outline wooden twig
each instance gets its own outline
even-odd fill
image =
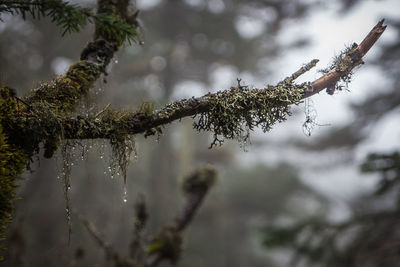
[[[98,112],[94,117],[95,118],[97,118],[103,113],[110,107],[110,104],[107,104],[105,108]]]
[[[142,239],[142,232],[147,222],[148,216],[148,214],[145,200],[143,195],[139,195],[139,197],[135,205],[135,214],[134,223],[133,236],[130,243],[129,247],[130,255],[129,255],[131,259],[141,260],[141,258],[143,258],[145,254]]]
[[[105,242],[100,236],[99,234],[94,227],[90,222],[86,220],[82,220],[84,225],[86,228],[88,232],[93,238],[99,246],[101,248],[102,248],[106,255],[106,258],[109,260],[115,260],[116,256],[118,259],[118,254],[114,252],[110,245]]]
[[[320,61],[317,59],[313,59],[313,60],[303,66],[298,70],[290,76],[285,78],[284,80],[278,83],[278,85],[287,83],[291,83],[300,76],[311,69],[316,66],[316,64]]]
[[[158,250],[154,253],[149,254],[145,264],[146,267],[155,267],[163,260],[169,260],[174,263],[179,258],[180,250],[180,235],[188,226],[201,205],[201,203],[211,187],[215,182],[217,174],[215,169],[209,165],[206,165],[184,178],[183,189],[186,196],[186,201],[176,218],[173,224],[164,228],[164,229],[155,239],[157,244],[164,244],[164,246],[168,246],[168,248],[163,248]]]
[[[312,82],[311,85],[310,90],[307,90],[304,94],[304,98],[309,97],[319,92],[324,89],[329,87],[337,83],[341,77],[343,77],[348,74],[348,71],[344,72],[337,69],[338,68],[334,68],[318,79]],[[361,59],[370,49],[380,37],[385,30],[387,26],[383,25],[384,19],[380,20],[368,34],[361,43],[355,50],[359,52],[360,57],[358,61],[353,61],[354,65],[349,67],[349,72],[355,67],[362,63]]]
[[[186,196],[186,200],[184,205],[182,209],[178,215],[175,220],[174,228],[178,231],[182,231],[189,225],[201,204],[204,198],[213,184],[215,183],[216,177],[216,172],[214,168],[210,166],[205,166],[185,178],[183,185],[183,189]]]

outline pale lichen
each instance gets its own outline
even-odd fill
[[[249,131],[254,129],[254,127],[260,127],[265,132],[269,131],[274,123],[286,120],[286,116],[291,115],[289,105],[300,103],[307,83],[298,85],[291,83],[289,84],[283,84],[276,86],[268,86],[263,89],[252,89],[247,86],[233,87],[229,90],[210,95],[208,100],[210,105],[207,111],[198,115],[198,119],[194,123],[194,129],[201,131],[210,131],[214,134],[214,139],[211,144],[211,147],[222,144],[224,139],[238,139],[243,141],[247,141],[249,137]]]
[[[327,88],[327,93],[331,95],[336,91],[334,90],[342,91],[340,90],[348,89],[348,84],[351,82],[354,68],[359,65],[363,64],[361,52],[358,50],[358,46],[355,42],[351,46],[347,46],[344,50],[334,57],[331,64],[327,68],[319,70],[320,73],[325,74],[334,69],[340,73],[340,81],[331,85]]]
[[[118,169],[124,180],[124,183],[126,183],[127,175],[127,168],[130,162],[130,158],[133,152],[136,156],[136,147],[135,140],[133,135],[124,135],[116,138],[110,139],[111,149],[112,153],[111,160],[111,168],[112,172],[111,175],[114,176]]]

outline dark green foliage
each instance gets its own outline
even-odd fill
[[[292,260],[293,265],[297,265],[298,257],[301,256],[306,257],[310,263],[317,263],[321,262],[338,263],[342,261],[336,250],[335,245],[336,240],[335,231],[330,228],[330,225],[316,218],[309,218],[286,226],[272,225],[263,229],[263,243],[267,248],[280,247],[289,247],[294,249],[294,256]]]
[[[129,24],[125,23],[120,19],[109,15],[99,13],[94,18],[98,27],[99,34],[107,39],[115,39],[115,41],[121,44],[125,41],[128,41],[129,45],[136,41],[135,37],[136,39],[137,33],[136,28]]]
[[[84,8],[80,8],[76,5],[71,4],[58,0],[20,0],[8,1],[6,0],[1,2],[0,8],[0,12],[7,12],[13,14],[20,14],[25,20],[27,15],[31,15],[34,19],[39,19],[42,17],[48,17],[60,27],[63,31],[62,36],[67,33],[78,32],[86,25],[88,17],[91,15],[90,9]]]
[[[130,43],[135,41],[136,33],[136,26],[128,23],[122,19],[115,17],[105,13],[95,14],[89,8],[83,8],[73,4],[59,0],[18,0],[10,1],[6,0],[0,2],[0,15],[4,12],[12,14],[20,14],[25,19],[27,15],[31,15],[34,19],[39,19],[42,17],[49,17],[55,24],[61,28],[63,36],[67,33],[79,32],[85,27],[87,23],[95,23],[103,36],[113,37],[117,42],[121,44],[126,40]]]
[[[290,226],[282,226],[274,225],[268,226],[263,230],[264,234],[263,239],[263,244],[267,247],[287,246],[293,244],[296,239],[298,234],[308,225],[304,222],[299,222],[294,225]]]
[[[400,220],[399,212],[400,206],[399,196],[400,188],[400,156],[399,151],[387,154],[370,154],[362,166],[362,172],[378,172],[382,174],[381,181],[375,194],[364,200],[372,203],[382,198],[393,199],[393,195],[397,196],[397,202],[394,207],[371,211],[367,209],[358,211],[348,220],[338,223],[333,223],[328,220],[320,218],[310,218],[288,225],[271,225],[263,228],[263,243],[267,248],[280,247],[285,247],[293,249],[295,255],[292,260],[293,265],[300,264],[300,258],[308,261],[310,265],[323,266],[397,266],[399,260],[398,247],[394,242],[399,239],[398,228]]]
[[[400,191],[398,187],[400,186],[400,152],[394,152],[390,154],[379,154],[375,153],[368,155],[366,160],[361,167],[361,170],[366,173],[377,172],[381,174],[381,179],[375,192],[376,195],[382,195],[387,193],[390,191],[397,190],[396,192],[398,196],[398,204],[400,209]]]

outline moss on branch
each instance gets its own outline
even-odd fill
[[[7,226],[11,221],[14,208],[13,202],[16,198],[15,189],[16,191],[16,182],[20,177],[20,175],[29,158],[27,156],[24,152],[11,144],[9,144],[7,135],[3,132],[3,122],[7,119],[7,115],[18,105],[14,99],[13,100],[14,93],[12,89],[4,87],[0,89],[0,240],[4,239],[4,234]],[[1,245],[0,250],[4,248]]]
[[[99,0],[100,9],[107,3],[117,9],[112,11],[106,10],[94,17],[96,21],[97,31],[101,33],[96,37],[95,41],[88,44],[81,54],[80,60],[71,66],[66,74],[51,81],[43,83],[29,94],[24,100],[17,98],[14,90],[7,87],[0,87],[0,220],[0,240],[2,239],[7,225],[10,221],[15,197],[15,183],[32,156],[39,152],[40,144],[44,144],[44,157],[52,157],[57,149],[61,140],[65,139],[64,130],[64,122],[72,113],[77,105],[86,95],[95,82],[105,70],[118,48],[125,40],[129,40],[136,35],[135,26],[137,13],[129,17],[126,10],[129,0],[105,1]],[[126,151],[128,136],[119,134],[112,143],[117,164],[123,173],[126,174],[126,164],[128,157]],[[1,11],[13,12],[14,8],[24,14],[29,11],[33,16],[37,10],[31,8],[39,8],[37,12],[48,12],[40,8],[48,2],[38,1],[31,6],[15,7],[5,5]],[[60,1],[51,1],[51,3],[63,5]],[[77,12],[72,6],[68,6],[72,11]]]
[[[285,83],[277,86],[268,86],[262,89],[253,89],[246,86],[233,87],[228,90],[206,95],[198,98],[184,99],[170,104],[159,110],[153,112],[143,111],[121,113],[109,110],[94,118],[83,118],[67,119],[63,121],[64,137],[74,139],[107,138],[113,138],[122,134],[138,134],[143,132],[146,136],[161,133],[164,125],[183,118],[192,116],[196,117],[194,123],[194,128],[199,131],[211,131],[215,136],[214,144],[221,144],[223,139],[237,139],[248,138],[248,131],[260,126],[265,132],[270,130],[273,124],[284,121],[290,113],[290,105],[300,103],[304,92],[308,85],[306,83],[302,84]]]
[[[80,60],[70,67],[67,73],[63,76],[42,84],[23,100],[16,97],[15,92],[8,87],[0,87],[0,144],[2,149],[0,155],[1,178],[0,235],[10,218],[16,180],[33,154],[39,152],[40,144],[44,144],[46,157],[52,157],[62,139],[90,139],[101,138],[110,139],[116,159],[121,171],[125,173],[129,154],[133,149],[131,135],[142,133],[146,136],[161,133],[164,126],[174,121],[187,117],[194,117],[194,128],[199,131],[211,131],[215,137],[210,146],[221,145],[225,139],[237,139],[245,141],[249,138],[249,131],[259,126],[266,133],[275,123],[284,121],[290,114],[290,106],[299,104],[303,99],[321,91],[325,88],[332,88],[341,78],[346,82],[354,67],[362,64],[362,58],[380,36],[386,28],[381,20],[360,45],[351,47],[342,54],[328,72],[319,79],[311,83],[296,84],[293,80],[317,64],[314,60],[275,86],[269,85],[261,89],[238,85],[227,90],[194,98],[179,100],[155,111],[151,104],[144,104],[135,112],[114,111],[107,109],[91,117],[74,116],[73,112],[76,106],[101,75],[122,42],[110,32],[104,32],[97,26],[94,42],[88,44],[81,54]],[[98,0],[100,14],[107,14],[134,24],[136,20],[137,13],[130,15],[126,11],[129,0]]]
[[[73,111],[77,103],[86,96],[90,88],[92,88],[95,82],[105,70],[105,68],[109,63],[114,54],[117,49],[117,47],[108,43],[103,40],[98,40],[88,44],[81,54],[81,59],[71,66],[65,75],[61,77],[58,77],[52,81],[43,83],[28,96],[26,100],[28,104],[38,103],[45,105],[57,112],[68,112]]]

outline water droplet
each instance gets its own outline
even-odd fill
[[[124,203],[128,202],[127,201],[127,190],[126,185],[124,185],[123,200]]]

